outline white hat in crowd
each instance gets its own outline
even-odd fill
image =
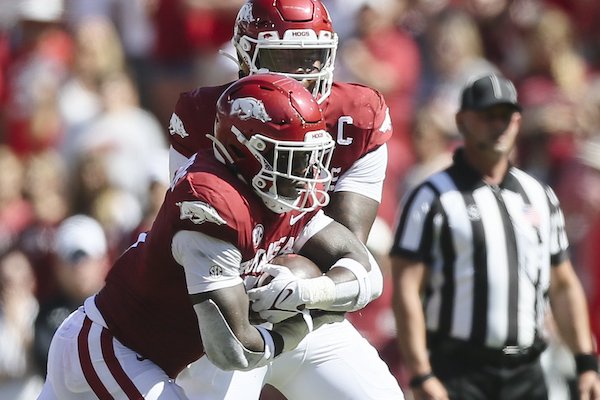
[[[49,22],[54,22],[62,19],[64,11],[64,0],[19,0],[19,15],[21,19],[30,21]]]
[[[588,139],[583,143],[577,155],[581,162],[586,165],[590,167],[600,171],[600,135]]]
[[[55,251],[58,256],[66,261],[75,263],[83,257],[99,258],[105,256],[107,252],[107,241],[105,233],[100,224],[94,219],[85,215],[74,215],[64,220],[59,226],[56,232],[55,241]]]

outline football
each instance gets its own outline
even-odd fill
[[[322,275],[322,273],[318,266],[306,257],[296,254],[284,254],[274,258],[268,263],[273,264],[286,266],[296,276],[300,278],[313,278]],[[268,284],[272,279],[274,278],[265,272],[259,279],[255,286],[256,287],[260,287]],[[258,324],[266,322],[266,321],[260,318],[259,315],[250,309],[249,312],[249,320],[253,323]],[[290,317],[294,315],[294,313],[290,313]]]
[[[309,259],[298,254],[289,253],[277,256],[268,263],[272,264],[286,266],[293,274],[299,278],[312,278],[320,276],[322,273],[317,265]],[[263,278],[262,276],[256,286],[259,287],[268,284],[273,277],[267,274]]]

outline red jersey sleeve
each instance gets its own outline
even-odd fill
[[[359,159],[388,141],[391,137],[393,131],[388,107],[381,93],[373,89],[363,85],[351,83],[335,82],[331,94],[324,104],[323,109],[329,132],[336,141],[336,147],[331,165],[335,173],[341,175],[346,171]]]
[[[182,155],[189,157],[193,154],[203,149],[211,148],[212,143],[205,135],[213,133],[216,110],[216,103],[218,99],[223,92],[231,83],[213,87],[204,87],[180,94],[169,124],[169,141],[171,146]]]

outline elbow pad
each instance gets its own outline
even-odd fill
[[[217,367],[224,370],[249,370],[267,365],[273,358],[275,354],[275,347],[273,338],[268,330],[258,326],[254,326],[260,333],[265,343],[264,352],[256,352],[247,349],[235,335],[228,324],[216,303],[210,299],[194,305],[198,319],[204,350],[209,360]]]

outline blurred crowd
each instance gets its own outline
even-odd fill
[[[45,355],[54,329],[83,299],[97,290],[110,263],[151,224],[168,185],[168,123],[179,93],[198,86],[217,85],[237,78],[237,65],[221,53],[235,53],[229,43],[234,20],[243,0],[0,0],[0,398],[34,399],[45,372]],[[600,336],[600,75],[600,2],[593,0],[324,0],[340,39],[334,79],[359,82],[380,90],[389,104],[394,130],[379,220],[372,230],[372,249],[380,258],[384,269],[399,202],[405,192],[431,173],[448,165],[454,148],[461,142],[454,123],[460,90],[468,77],[490,71],[500,72],[515,82],[524,110],[524,123],[514,163],[556,189],[564,210],[574,263],[587,292],[593,328]],[[393,319],[389,306],[389,286],[382,297],[351,318],[379,350],[404,384],[394,340]]]

